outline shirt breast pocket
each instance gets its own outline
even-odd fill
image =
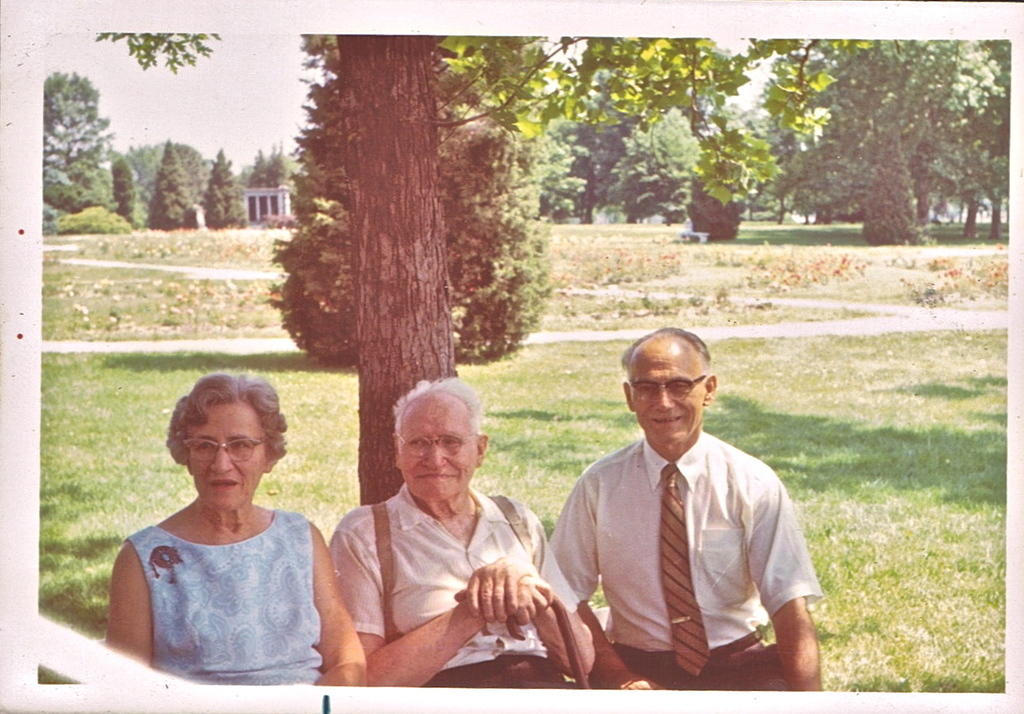
[[[744,529],[704,529],[702,533],[702,542],[700,552],[700,566],[715,597],[722,604],[738,604],[747,600],[750,594],[751,584],[745,556]]]

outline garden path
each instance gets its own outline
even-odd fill
[[[876,305],[871,309],[888,313],[869,317],[821,321],[796,321],[755,325],[734,325],[700,328],[700,336],[708,341],[742,338],[768,338],[857,335],[867,336],[896,332],[1006,330],[1010,324],[1008,311],[983,311]],[[296,351],[297,347],[290,338],[236,338],[231,339],[158,340],[138,341],[43,341],[42,351],[48,353],[111,352],[216,352],[230,354],[245,354]],[[600,331],[537,332],[527,337],[525,344],[547,344],[561,342],[632,340],[650,332],[648,328]],[[854,309],[862,309],[860,304],[844,305]],[[844,304],[828,301],[828,308]]]

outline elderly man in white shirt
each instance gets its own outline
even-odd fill
[[[571,604],[576,598],[549,551],[540,519],[522,504],[505,499],[515,515],[506,516],[496,501],[469,486],[472,476],[483,460],[489,439],[479,431],[482,408],[473,390],[458,378],[422,382],[395,404],[396,461],[405,485],[375,514],[369,505],[350,511],[337,526],[330,547],[339,586],[366,654],[368,685],[402,686],[521,687],[560,686],[565,683],[562,673],[572,674],[570,658],[550,605],[556,596]],[[590,632],[574,612],[570,618],[584,673],[593,661]]]
[[[580,603],[578,612],[594,633],[596,660],[590,682],[610,688],[733,689],[820,690],[820,672],[817,633],[806,606],[822,595],[791,501],[776,474],[761,461],[702,431],[704,408],[713,401],[717,387],[706,345],[695,334],[676,328],[662,328],[636,341],[623,355],[625,397],[646,437],[590,465],[576,484],[557,523],[550,545]],[[607,635],[587,603],[600,581],[611,612]],[[771,618],[777,644],[764,647],[759,634]]]

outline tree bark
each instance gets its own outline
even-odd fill
[[[969,239],[975,239],[977,232],[977,225],[976,227],[978,208],[979,204],[976,198],[969,198],[967,201],[967,214],[964,222],[963,237]]]
[[[403,480],[395,465],[392,407],[396,399],[421,380],[455,375],[454,354],[442,214],[438,192],[438,144],[435,96],[435,38],[400,36],[338,36],[346,147],[343,163],[351,188],[350,218],[353,236],[357,315],[359,390],[359,463],[360,499],[363,504],[381,501],[396,493]]]
[[[1001,199],[997,198],[991,198],[992,214],[989,233],[989,240],[997,241],[1001,239],[1002,212],[1001,205],[1002,207]]]

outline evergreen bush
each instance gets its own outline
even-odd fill
[[[457,359],[466,362],[495,359],[514,351],[538,322],[547,292],[546,239],[536,220],[538,197],[529,180],[529,150],[518,138],[480,123],[459,128],[441,145],[441,191],[447,229],[449,279]],[[321,119],[331,106],[324,100],[311,110],[311,126],[300,140],[303,150],[303,170],[297,175],[294,207],[299,226],[289,241],[279,241],[274,256],[288,276],[271,302],[282,311],[283,324],[298,346],[323,364],[353,366],[357,358],[354,293],[343,172],[336,164],[338,138],[325,131]]]
[[[125,158],[119,156],[113,162],[111,168],[113,197],[116,208],[116,213],[122,217],[131,224],[134,224],[135,206],[136,196],[133,176],[129,165]]]
[[[92,206],[84,209],[77,213],[60,216],[57,220],[57,233],[62,234],[76,234],[80,235],[97,234],[126,234],[132,231],[132,225],[121,216],[101,206]]]
[[[160,166],[156,178],[153,196],[149,208],[149,227],[158,230],[172,230],[194,226],[193,202],[190,196],[188,177],[175,147],[168,141],[165,146]]]
[[[869,245],[918,244],[922,243],[922,234],[916,222],[912,180],[897,131],[893,131],[875,143],[872,179],[868,188],[870,200],[864,201],[864,221],[861,234]]]
[[[213,166],[203,201],[206,225],[212,229],[246,226],[247,218],[243,204],[241,191],[231,171],[231,162],[226,159],[223,150],[219,150]]]

